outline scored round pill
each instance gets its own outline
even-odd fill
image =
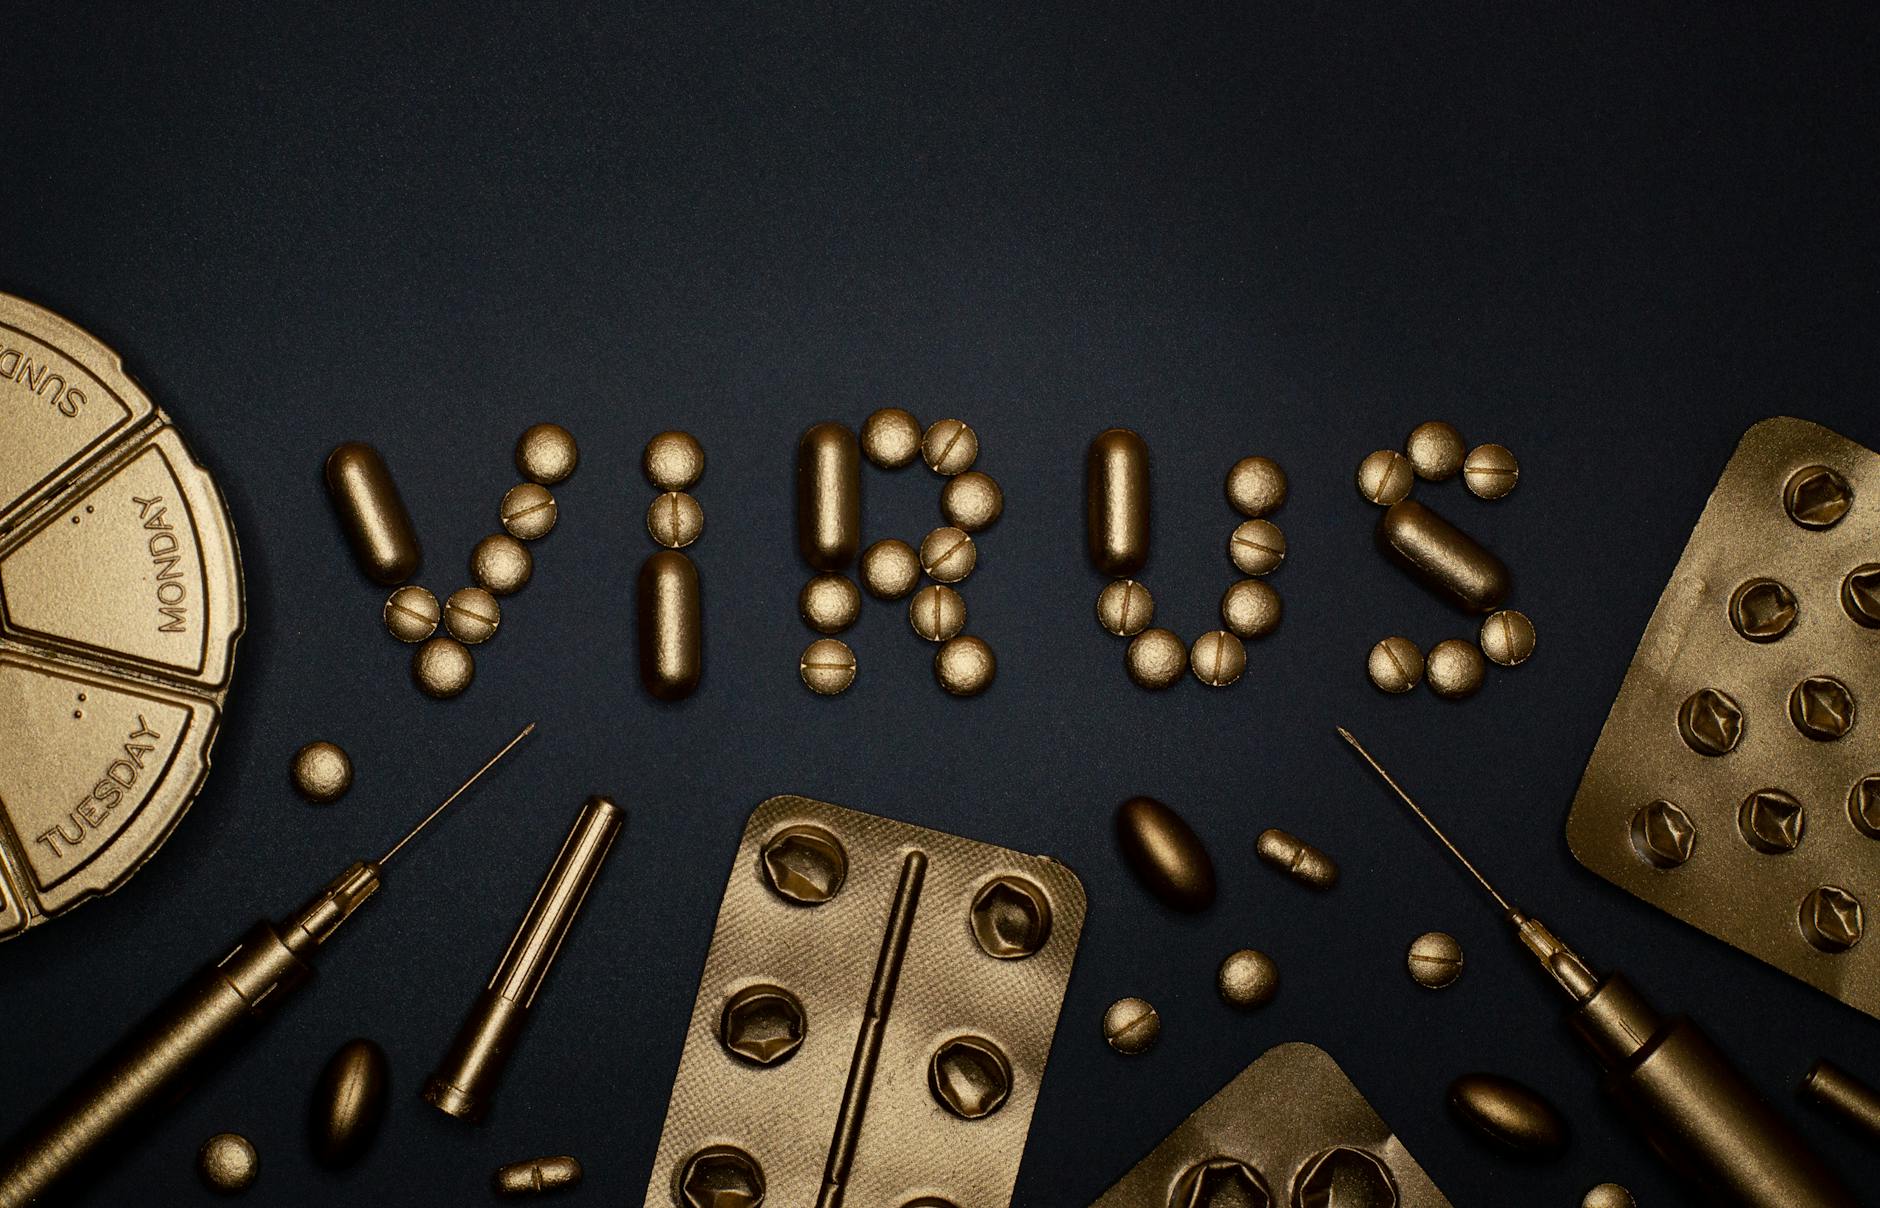
[[[1245,647],[1239,638],[1224,630],[1206,632],[1195,640],[1189,655],[1190,666],[1198,680],[1212,687],[1225,687],[1237,681],[1244,672],[1246,663]]]
[[[1243,579],[1230,586],[1221,599],[1220,612],[1226,628],[1237,637],[1248,639],[1263,637],[1273,631],[1281,621],[1282,607],[1280,596],[1269,584],[1257,579]]]
[[[1430,421],[1417,425],[1406,439],[1404,452],[1416,476],[1429,481],[1444,481],[1456,475],[1462,469],[1467,447],[1461,434],[1453,425],[1440,421]]]
[[[1491,661],[1506,668],[1516,666],[1526,661],[1534,652],[1536,641],[1535,631],[1531,621],[1518,610],[1504,609],[1491,614],[1483,621],[1479,635],[1479,644],[1483,653]]]
[[[1229,470],[1225,483],[1225,493],[1230,503],[1245,516],[1257,518],[1266,516],[1284,503],[1288,487],[1286,475],[1281,467],[1271,459],[1262,455],[1240,459]]]
[[[204,1183],[211,1189],[224,1194],[239,1193],[249,1188],[257,1179],[259,1163],[257,1150],[247,1138],[239,1134],[224,1132],[210,1137],[201,1147],[198,1154],[198,1172]]]
[[[1467,453],[1462,470],[1465,485],[1472,493],[1485,500],[1500,499],[1512,491],[1518,482],[1519,466],[1512,452],[1499,444],[1482,444]]]
[[[303,798],[314,804],[327,804],[336,801],[348,791],[353,781],[353,768],[345,751],[336,744],[326,741],[315,741],[303,746],[295,755],[291,768],[294,785]]]
[[[1103,628],[1115,636],[1132,637],[1147,627],[1153,619],[1155,608],[1152,595],[1144,585],[1134,579],[1118,579],[1107,585],[1099,594],[1096,609],[1099,621]]]
[[[971,536],[960,529],[948,526],[933,530],[922,541],[919,552],[921,565],[925,572],[939,583],[954,583],[964,580],[975,568],[977,555],[975,544]]]
[[[1410,975],[1418,984],[1427,988],[1443,988],[1453,983],[1460,976],[1463,966],[1463,954],[1459,944],[1453,937],[1445,933],[1432,931],[1419,936],[1411,943],[1406,956],[1406,965]]]
[[[1147,1051],[1159,1036],[1160,1024],[1159,1015],[1154,1006],[1142,998],[1126,997],[1116,1001],[1107,1008],[1103,1017],[1103,1030],[1106,1042],[1117,1052],[1127,1055],[1136,1055]]]
[[[446,602],[444,610],[445,626],[451,636],[467,645],[478,645],[494,636],[501,622],[500,604],[490,592],[477,587],[466,587],[454,592]]]
[[[558,505],[547,488],[537,483],[526,482],[513,487],[505,494],[500,507],[501,521],[506,532],[515,537],[525,540],[537,540],[551,532],[558,521]]]
[[[959,635],[947,640],[935,653],[934,668],[937,680],[948,693],[957,696],[975,696],[985,691],[992,683],[996,674],[996,657],[988,644],[977,636]]]
[[[532,574],[532,556],[526,546],[507,534],[493,534],[481,540],[474,548],[470,562],[471,575],[476,584],[500,597],[513,594],[527,584]]]
[[[971,427],[956,419],[943,419],[930,426],[923,437],[921,449],[925,462],[934,472],[949,477],[962,473],[971,467],[978,454],[978,438]]]
[[[915,417],[905,409],[889,407],[879,409],[869,415],[862,426],[860,440],[862,452],[874,464],[883,469],[897,469],[909,464],[921,453],[922,431]]]
[[[701,536],[704,526],[704,514],[702,508],[694,497],[682,491],[672,491],[657,496],[648,507],[646,518],[647,532],[657,543],[668,548],[677,549],[689,546]]]
[[[1282,563],[1286,555],[1287,545],[1283,532],[1271,522],[1263,519],[1250,519],[1237,526],[1230,537],[1228,550],[1232,563],[1244,574],[1256,576],[1268,574]]]
[[[800,677],[806,686],[821,695],[836,695],[847,689],[855,680],[857,673],[857,660],[851,648],[839,640],[832,638],[822,638],[812,642],[805,650],[799,662]]]
[[[875,542],[864,551],[861,560],[862,583],[872,595],[883,600],[895,600],[905,597],[918,585],[922,570],[917,552],[906,542],[892,538]]]
[[[421,644],[413,654],[413,676],[420,689],[433,699],[449,699],[460,694],[469,687],[474,678],[474,659],[469,649],[451,637],[436,636]]]
[[[966,622],[966,605],[959,593],[948,586],[935,584],[927,586],[915,593],[909,604],[908,615],[910,626],[917,635],[929,641],[943,642],[953,637],[963,629]]]
[[[1232,953],[1222,962],[1217,974],[1217,989],[1224,1001],[1237,1008],[1246,1009],[1263,1005],[1274,998],[1279,989],[1279,971],[1274,961],[1264,953],[1251,949],[1243,949]]]
[[[1372,647],[1367,660],[1367,673],[1374,686],[1387,693],[1401,694],[1412,690],[1423,680],[1425,661],[1422,651],[1407,637],[1394,635],[1382,639]]]
[[[1126,657],[1126,665],[1131,679],[1140,687],[1153,690],[1168,688],[1180,679],[1187,667],[1188,648],[1175,633],[1163,628],[1144,629],[1131,640]]]
[[[1360,464],[1356,477],[1357,490],[1367,501],[1384,506],[1396,503],[1408,495],[1414,483],[1415,475],[1407,458],[1396,450],[1377,450],[1365,457]]]
[[[986,529],[999,519],[1003,508],[1002,490],[992,477],[980,471],[969,470],[950,479],[941,492],[941,510],[949,524],[965,532],[974,533]]]
[[[1473,695],[1482,685],[1485,669],[1482,653],[1473,643],[1458,639],[1447,639],[1434,646],[1425,657],[1425,678],[1432,691],[1442,699],[1459,700]]]
[[[642,467],[647,480],[661,492],[688,491],[699,481],[705,471],[705,453],[699,441],[688,432],[669,430],[657,434],[649,440],[643,450]]]
[[[402,642],[413,643],[423,641],[434,633],[441,619],[441,608],[434,594],[423,587],[408,585],[397,589],[388,597],[383,612],[383,621],[389,633]]]
[[[541,423],[524,430],[518,441],[515,452],[515,462],[518,472],[529,481],[551,486],[568,478],[577,467],[579,458],[577,445],[569,431],[557,424]]]
[[[814,576],[805,585],[799,595],[799,612],[810,628],[824,635],[839,633],[853,624],[859,615],[862,601],[860,592],[852,580],[841,574],[827,573]]]

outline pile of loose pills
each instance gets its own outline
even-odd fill
[[[642,453],[642,472],[657,494],[646,508],[646,532],[661,549],[649,556],[640,569],[637,586],[639,663],[642,681],[648,692],[660,700],[679,700],[691,695],[702,678],[703,654],[702,619],[699,576],[691,557],[680,551],[698,541],[704,530],[704,510],[691,492],[705,472],[705,453],[700,442],[690,433],[669,429],[649,439]]]

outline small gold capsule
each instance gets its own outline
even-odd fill
[[[1485,500],[1495,500],[1504,497],[1514,489],[1518,481],[1519,467],[1514,455],[1505,447],[1491,443],[1477,446],[1466,455],[1462,471],[1465,485],[1470,492]]]
[[[354,1038],[340,1047],[325,1066],[313,1096],[310,1127],[314,1157],[322,1165],[336,1170],[353,1164],[370,1148],[384,1118],[389,1080],[389,1063],[381,1046],[367,1038]]]
[[[1567,1144],[1567,1124],[1550,1102],[1534,1090],[1514,1080],[1493,1074],[1473,1073],[1457,1078],[1449,1088],[1448,1101],[1452,1111],[1463,1123],[1494,1144],[1515,1155],[1532,1159],[1548,1159],[1559,1156]]]
[[[918,585],[922,570],[917,552],[906,542],[891,538],[873,543],[861,556],[861,573],[863,582],[870,594],[881,600],[895,600],[908,596]]]
[[[869,415],[863,425],[860,438],[862,451],[872,463],[883,469],[897,469],[912,463],[921,452],[922,430],[914,416],[904,409],[889,407],[879,409]]]
[[[1245,671],[1246,654],[1244,645],[1239,638],[1223,630],[1205,632],[1196,639],[1190,651],[1189,659],[1190,667],[1198,680],[1211,687],[1226,687],[1237,681]]]
[[[1132,637],[1148,626],[1153,619],[1155,609],[1152,595],[1144,585],[1132,579],[1119,579],[1108,584],[1099,595],[1096,608],[1098,619],[1103,628],[1115,636]]]
[[[1217,990],[1226,1003],[1239,1009],[1249,1009],[1269,1003],[1277,994],[1279,987],[1279,971],[1274,961],[1264,953],[1251,949],[1243,949],[1232,953],[1222,962],[1217,974]]]
[[[804,684],[820,695],[836,695],[846,690],[855,680],[857,673],[857,660],[851,648],[836,638],[822,638],[811,643],[800,658],[799,673]]]
[[[1252,518],[1263,517],[1278,509],[1286,499],[1288,487],[1287,478],[1282,468],[1270,458],[1259,456],[1242,458],[1230,468],[1225,483],[1225,493],[1231,505],[1245,516]]]
[[[1392,694],[1403,694],[1411,691],[1422,681],[1425,664],[1423,653],[1411,640],[1398,634],[1382,639],[1372,647],[1367,660],[1367,673],[1372,683],[1380,690]]]
[[[1231,535],[1228,545],[1230,560],[1243,574],[1258,576],[1270,573],[1282,563],[1287,553],[1287,544],[1283,532],[1271,522],[1263,519],[1249,519],[1237,526]]]
[[[1628,1189],[1617,1183],[1606,1182],[1595,1186],[1587,1191],[1583,1197],[1580,1208],[1637,1208],[1637,1202]]]
[[[949,586],[934,584],[923,588],[915,593],[909,604],[908,617],[910,626],[917,635],[931,642],[945,642],[963,630],[966,620],[966,605],[959,593]]]
[[[1151,503],[1149,454],[1145,441],[1134,431],[1118,428],[1104,431],[1092,440],[1086,459],[1086,519],[1088,550],[1092,563],[1101,573],[1114,577],[1129,577],[1141,570],[1149,558]]]
[[[1522,664],[1532,656],[1536,643],[1536,635],[1532,623],[1526,615],[1514,609],[1503,609],[1489,615],[1483,622],[1479,632],[1479,645],[1482,652],[1489,660],[1501,666],[1510,667]]]
[[[523,540],[536,540],[545,536],[554,529],[558,520],[558,505],[547,488],[536,483],[526,482],[512,487],[504,496],[500,509],[501,520],[504,528],[510,535]]]
[[[474,548],[470,563],[471,575],[476,584],[498,596],[507,596],[518,591],[528,583],[532,574],[532,556],[526,546],[508,534],[493,534],[482,539]]]
[[[256,1149],[247,1138],[235,1133],[223,1132],[210,1137],[198,1152],[198,1170],[204,1184],[216,1192],[231,1195],[246,1191],[257,1180],[259,1163]]]
[[[441,619],[441,609],[435,595],[421,586],[408,585],[396,589],[388,598],[383,611],[383,621],[389,633],[402,642],[414,643],[423,641],[435,632]]]
[[[1880,564],[1869,563],[1858,567],[1847,575],[1842,584],[1841,599],[1845,611],[1856,623],[1869,628],[1880,627]]]
[[[926,464],[937,474],[950,477],[964,472],[971,467],[978,454],[978,438],[971,427],[956,419],[943,419],[930,426],[923,437],[921,451]]]
[[[699,482],[705,470],[705,453],[701,444],[695,437],[685,431],[669,430],[657,434],[648,441],[643,450],[642,467],[647,480],[661,492],[688,492]]]
[[[515,466],[526,480],[552,487],[568,478],[577,468],[579,457],[576,442],[568,430],[558,424],[542,423],[527,428],[518,440],[515,452]]]
[[[823,422],[807,429],[799,441],[797,471],[797,533],[800,555],[814,570],[843,571],[855,558],[860,549],[862,508],[859,446],[855,434],[841,423]]]
[[[919,548],[920,561],[925,572],[938,582],[948,584],[960,582],[970,575],[976,565],[977,554],[975,544],[969,534],[955,527],[941,527],[930,532],[923,540]]]
[[[1482,685],[1485,673],[1485,663],[1480,649],[1472,643],[1459,639],[1446,639],[1432,648],[1425,657],[1425,678],[1432,692],[1444,700],[1461,700],[1473,695]]]
[[[1830,467],[1819,465],[1811,465],[1798,470],[1789,479],[1784,490],[1784,505],[1792,520],[1802,527],[1816,530],[1829,528],[1839,522],[1851,505],[1853,497],[1851,488],[1844,477]]]
[[[989,645],[977,636],[959,635],[948,640],[935,652],[934,667],[937,680],[946,691],[955,696],[975,696],[984,692],[992,683],[996,674],[996,659]]]
[[[1159,1035],[1160,1027],[1159,1014],[1152,1004],[1141,998],[1125,997],[1115,1001],[1107,1008],[1103,1017],[1103,1029],[1105,1040],[1113,1050],[1126,1055],[1139,1055],[1152,1047]]]
[[[705,519],[702,507],[693,496],[684,492],[669,492],[657,496],[649,505],[646,515],[646,527],[649,535],[659,545],[672,549],[680,549],[691,545],[702,535]]]
[[[1152,690],[1167,689],[1180,679],[1187,667],[1188,648],[1174,632],[1161,628],[1148,628],[1133,637],[1127,651],[1126,662],[1129,677],[1140,687]]]
[[[351,441],[334,448],[325,464],[325,479],[328,492],[361,569],[377,583],[388,586],[403,582],[419,568],[421,549],[412,521],[384,459],[372,445]]]
[[[444,621],[450,635],[466,645],[478,645],[494,636],[501,623],[501,607],[495,596],[482,588],[466,587],[452,593],[444,605]]]
[[[826,573],[813,576],[800,591],[798,603],[800,615],[813,631],[827,635],[839,633],[851,626],[860,614],[861,593],[852,580],[841,574]]]
[[[1462,470],[1466,453],[1466,445],[1460,433],[1454,426],[1442,421],[1430,421],[1417,425],[1410,433],[1405,443],[1405,455],[1417,476],[1428,481],[1443,481],[1453,477]]]
[[[967,533],[977,533],[989,527],[1000,518],[1003,508],[1002,490],[992,477],[980,471],[970,470],[951,478],[943,488],[941,498],[942,513],[950,525]]]
[[[1464,963],[1463,952],[1458,942],[1446,933],[1433,931],[1422,934],[1412,941],[1406,957],[1406,966],[1411,977],[1417,984],[1426,988],[1439,989],[1453,984],[1460,976]]]
[[[434,699],[449,699],[459,695],[469,687],[474,678],[474,659],[470,651],[455,639],[437,635],[420,645],[414,653],[413,676],[420,689]]]
[[[1410,492],[1415,480],[1415,474],[1404,455],[1394,450],[1377,450],[1366,456],[1359,465],[1355,479],[1358,493],[1369,502],[1387,507],[1405,498]]]
[[[1339,875],[1338,865],[1321,850],[1280,829],[1270,828],[1261,833],[1256,840],[1256,855],[1269,866],[1314,889],[1328,890],[1334,887]]]
[[[584,1173],[581,1164],[572,1156],[560,1155],[510,1163],[498,1168],[492,1178],[492,1190],[499,1198],[515,1198],[574,1188],[580,1184]]]
[[[687,697],[698,687],[703,670],[701,592],[696,567],[688,556],[675,550],[661,550],[647,557],[640,570],[637,584],[639,661],[642,683],[656,699],[671,701]]]
[[[1423,504],[1406,499],[1390,506],[1379,520],[1375,534],[1378,545],[1391,560],[1456,607],[1470,613],[1488,613],[1505,601],[1513,584],[1507,567],[1492,553]]]
[[[1115,837],[1124,860],[1140,883],[1167,906],[1190,914],[1211,906],[1216,896],[1215,868],[1205,846],[1183,818],[1170,807],[1152,798],[1139,796],[1128,799],[1119,806],[1113,820]]]
[[[349,758],[343,749],[331,742],[315,741],[304,746],[296,753],[292,765],[292,778],[296,788],[307,801],[317,804],[327,804],[336,801],[347,792],[353,782],[353,769]]]
[[[1220,606],[1221,616],[1228,630],[1239,638],[1248,639],[1260,638],[1272,632],[1280,622],[1282,614],[1281,597],[1271,586],[1261,580],[1249,578],[1232,584],[1223,595]]]

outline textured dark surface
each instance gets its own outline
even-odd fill
[[[1609,1178],[1656,1206],[1687,1202],[1600,1099],[1551,997],[1479,898],[1335,739],[1335,721],[1365,737],[1497,878],[1597,961],[1622,964],[1663,1007],[1688,1007],[1845,1172],[1872,1187],[1876,1158],[1789,1092],[1819,1053],[1875,1080],[1880,1025],[1640,904],[1571,864],[1563,815],[1638,636],[1717,472],[1749,422],[1787,411],[1879,445],[1876,21],[1856,7],[1600,5],[1269,6],[1218,17],[828,7],[809,15],[459,5],[429,13],[62,7],[0,20],[0,286],[64,313],[119,349],[225,487],[244,548],[252,617],[210,786],[163,853],[121,893],[0,948],[0,1131],[8,1131],[183,973],[393,834],[526,719],[543,722],[527,751],[403,862],[285,1017],[102,1181],[94,1202],[195,1203],[194,1149],[223,1128],[255,1139],[266,1204],[477,1203],[496,1164],[537,1153],[577,1153],[589,1178],[570,1203],[631,1203],[644,1186],[727,864],[751,807],[791,791],[1066,859],[1085,879],[1092,910],[1017,1190],[1021,1205],[1084,1206],[1262,1050],[1295,1038],[1325,1046],[1458,1205],[1565,1204]],[[799,685],[791,451],[805,425],[891,403],[972,422],[1008,503],[964,592],[1001,671],[982,699],[944,698],[898,607],[871,603],[852,635],[862,675],[845,697],[816,700]],[[1219,484],[1234,457],[1261,451],[1288,467],[1286,619],[1234,689],[1140,693],[1091,613],[1100,582],[1082,551],[1081,453],[1092,433],[1118,422],[1141,429],[1155,454],[1157,618],[1188,637],[1213,624],[1233,519]],[[444,705],[420,697],[322,498],[320,460],[341,439],[373,440],[397,472],[427,548],[422,581],[445,594],[496,517],[516,434],[546,418],[576,431],[584,461],[468,696]],[[1451,484],[1417,493],[1505,557],[1541,637],[1537,657],[1464,704],[1380,697],[1363,679],[1369,643],[1398,629],[1426,644],[1470,630],[1371,552],[1372,511],[1350,486],[1359,458],[1440,416],[1522,458],[1520,489],[1486,505]],[[630,826],[550,984],[487,1125],[471,1131],[416,1096],[582,800],[599,790],[629,806]],[[647,540],[638,448],[668,425],[704,440],[706,682],[688,703],[656,706],[634,676],[630,588]],[[315,1171],[303,1136],[310,1089],[331,1050],[355,1033],[375,1036],[392,1057],[394,1108],[367,1164],[346,1177]],[[1111,844],[1109,811],[1134,792],[1175,805],[1214,848],[1221,899],[1200,917],[1173,916],[1131,882]],[[1488,1154],[1444,1116],[1443,1087],[1472,1068],[1507,1073],[1551,1094],[1576,1131],[1563,1161],[1525,1168]],[[938,521],[938,483],[918,468],[867,477],[867,534],[915,539]],[[1339,888],[1316,896],[1253,861],[1253,836],[1275,824],[1339,859]],[[291,753],[318,736],[350,750],[358,783],[339,805],[309,808],[288,787]],[[1271,1007],[1240,1017],[1214,996],[1216,962],[1247,944],[1274,954],[1284,985]],[[1158,1048],[1128,1061],[1103,1046],[1100,1011],[1123,993],[1150,997],[1165,1020]],[[1470,963],[1456,987],[1430,994],[1403,972],[1405,945],[1432,927],[1457,935]]]

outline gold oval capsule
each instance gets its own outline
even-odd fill
[[[1498,1146],[1518,1156],[1539,1159],[1557,1157],[1567,1145],[1567,1125],[1556,1109],[1539,1093],[1514,1080],[1493,1074],[1477,1073],[1461,1076],[1450,1085],[1448,1103],[1461,1121]]]
[[[797,476],[797,526],[799,549],[804,560],[815,570],[840,571],[854,560],[860,548],[861,522],[860,449],[854,432],[840,423],[826,422],[809,427],[799,442]]]
[[[1090,444],[1086,464],[1087,535],[1090,558],[1100,572],[1115,577],[1130,577],[1145,565],[1149,557],[1151,512],[1149,455],[1145,441],[1134,431],[1117,428],[1100,433]]]
[[[1496,556],[1426,506],[1413,500],[1402,500],[1389,506],[1376,527],[1376,540],[1387,556],[1439,595],[1467,613],[1488,613],[1498,607],[1511,591],[1511,573]]]
[[[383,1049],[370,1039],[356,1038],[343,1045],[328,1062],[315,1089],[310,1123],[314,1156],[324,1167],[339,1168],[353,1164],[365,1153],[375,1139],[384,1116],[389,1080],[389,1064]]]
[[[1328,855],[1285,831],[1270,827],[1261,833],[1256,842],[1256,855],[1270,866],[1315,889],[1328,890],[1335,886],[1339,873],[1338,866]]]
[[[1114,823],[1116,837],[1126,863],[1144,887],[1171,908],[1194,913],[1209,907],[1216,897],[1215,869],[1203,843],[1180,815],[1159,801],[1141,796],[1126,800],[1116,811]]]
[[[702,627],[699,578],[692,560],[684,554],[673,550],[661,550],[648,557],[641,567],[638,582],[638,629],[640,674],[647,691],[660,700],[678,700],[690,695],[697,688],[702,672]]]
[[[418,569],[422,550],[410,517],[389,470],[376,448],[362,442],[347,442],[334,449],[325,463],[325,479],[328,491],[361,569],[374,581],[388,586],[403,582]]]
[[[582,1181],[583,1171],[578,1160],[571,1156],[560,1155],[511,1163],[498,1168],[493,1175],[492,1191],[501,1198],[514,1198],[576,1187]]]

